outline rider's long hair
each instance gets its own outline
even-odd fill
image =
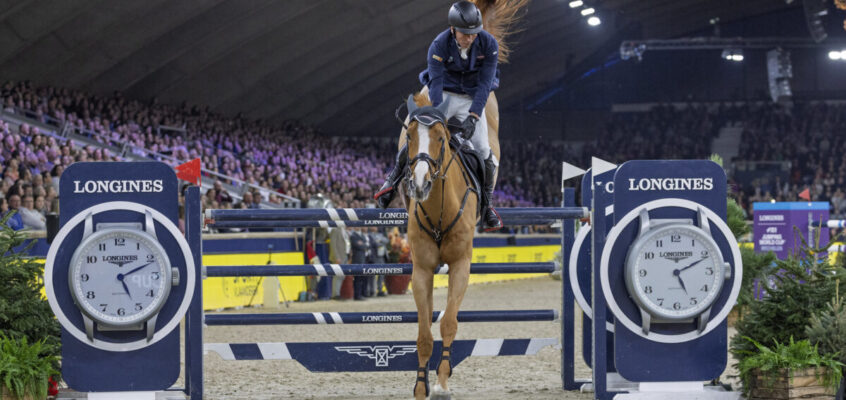
[[[511,48],[508,42],[508,38],[515,33],[521,31],[514,26],[521,18],[525,12],[525,7],[530,0],[472,0],[481,11],[484,29],[493,36],[497,40],[499,48],[498,59],[498,63],[507,63]]]

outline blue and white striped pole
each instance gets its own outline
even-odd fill
[[[826,221],[815,221],[811,222],[811,227],[816,228],[821,227],[819,226],[824,226],[828,228],[846,228],[846,220],[828,220]]]
[[[407,219],[380,219],[358,220],[353,221],[345,220],[261,220],[244,219],[246,220],[215,220],[208,223],[208,226],[214,228],[321,228],[338,227],[403,226],[407,225]],[[515,219],[503,218],[503,224],[507,226],[538,225],[549,225],[554,223],[558,220],[544,218],[528,219]]]
[[[384,275],[410,275],[412,271],[412,264],[313,264],[309,265],[256,265],[234,266],[206,266],[207,277],[234,277],[257,276],[361,276]],[[471,264],[470,274],[507,273],[551,273],[561,268],[556,262],[537,262],[533,263],[477,263]],[[449,265],[441,265],[435,270],[435,274],[447,274],[449,270]]]
[[[356,324],[407,323],[415,323],[419,320],[416,311],[408,312],[349,312],[343,313],[335,312],[256,314],[209,314],[205,316],[205,322],[207,326],[234,325],[267,325]],[[513,322],[536,321],[554,321],[558,319],[558,310],[546,309],[544,310],[504,310],[482,311],[458,311],[458,322]],[[444,311],[435,311],[432,318],[432,322],[440,322],[444,315]]]
[[[364,221],[369,220],[376,221],[407,220],[408,214],[406,210],[401,208],[386,209],[366,208],[331,208],[327,209],[249,209],[243,210],[221,209],[212,209],[206,210],[206,218],[212,220],[216,223],[224,221],[328,221]],[[501,208],[497,210],[503,219],[516,220],[552,220],[585,218],[589,215],[585,207],[520,207],[518,208]]]

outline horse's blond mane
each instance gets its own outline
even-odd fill
[[[475,3],[482,13],[484,29],[493,36],[497,41],[499,46],[498,61],[501,63],[507,63],[511,50],[508,40],[511,35],[520,31],[514,29],[513,25],[520,20],[523,14],[521,11],[528,4],[529,0],[471,0]]]

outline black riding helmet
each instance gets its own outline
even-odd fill
[[[483,28],[481,13],[474,3],[464,0],[456,2],[452,5],[449,11],[448,18],[449,25],[453,27],[460,32],[469,35],[479,33]]]

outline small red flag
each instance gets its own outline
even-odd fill
[[[799,198],[804,199],[807,201],[811,201],[811,197],[810,195],[809,188],[807,188],[798,194]]]
[[[182,164],[176,167],[177,174],[177,178],[183,180],[190,182],[197,186],[200,186],[201,174],[201,162],[199,158],[198,158]]]

